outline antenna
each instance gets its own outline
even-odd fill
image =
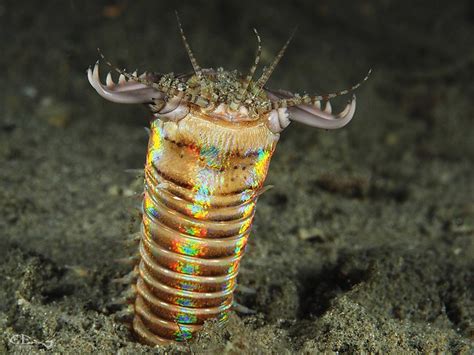
[[[189,58],[193,67],[193,69],[195,73],[201,81],[203,77],[202,70],[194,56],[194,55],[187,41],[187,39],[184,33],[179,16],[177,11],[175,11],[176,16],[180,33]]]
[[[270,66],[267,70],[265,70],[261,77],[258,80],[256,86],[261,90],[264,86],[270,77],[279,62],[283,56],[296,31],[296,29],[295,28],[290,36],[275,58]]]
[[[319,101],[327,101],[335,97],[345,95],[359,88],[363,83],[367,81],[372,72],[372,69],[369,70],[365,77],[356,84],[349,88],[341,91],[328,94],[313,96],[308,95],[298,96],[286,99],[279,100],[273,102],[273,106],[277,108],[284,107],[290,107],[303,104],[311,105],[315,105]]]
[[[262,47],[261,46],[261,39],[256,29],[254,27],[254,32],[256,36],[257,40],[257,48],[254,62],[250,69],[248,74],[243,83],[239,98],[239,101],[247,99],[246,98],[249,85],[257,68],[260,59]]]

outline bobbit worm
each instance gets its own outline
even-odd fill
[[[138,243],[139,257],[133,269],[129,302],[133,314],[132,327],[134,333],[141,342],[152,345],[163,345],[189,339],[202,327],[204,321],[215,318],[225,322],[234,304],[233,296],[240,261],[243,256],[253,221],[257,199],[265,189],[263,185],[280,133],[293,121],[325,129],[336,129],[345,126],[354,117],[356,102],[355,95],[340,113],[334,114],[329,102],[331,98],[353,92],[368,76],[348,90],[325,95],[301,95],[282,90],[270,90],[265,85],[284,53],[291,39],[287,41],[270,65],[257,80],[253,77],[260,61],[261,41],[256,30],[257,48],[255,59],[246,75],[222,69],[205,69],[200,67],[191,50],[178,19],[179,31],[193,68],[193,73],[183,75],[127,72],[107,63],[121,75],[116,83],[109,72],[104,85],[99,78],[99,62],[87,70],[88,80],[101,97],[113,102],[128,104],[148,104],[153,114],[150,124],[150,133],[144,173],[144,187],[141,226]]]

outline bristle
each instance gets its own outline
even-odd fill
[[[120,296],[113,299],[113,301],[108,305],[116,308],[121,307],[128,305],[134,301],[136,297],[137,293],[137,291],[135,285],[131,285],[131,287],[129,287],[123,291],[121,292]]]
[[[129,265],[135,266],[140,260],[140,256],[138,253],[137,255],[133,255],[129,257],[116,259],[116,262],[120,264]]]
[[[121,241],[122,244],[127,247],[134,247],[138,246],[139,243],[141,238],[141,234],[138,232],[139,233],[134,233],[128,236],[125,240]]]
[[[236,290],[236,292],[241,292],[239,293],[253,295],[257,293],[257,291],[253,288],[241,285],[242,284],[238,284]]]
[[[113,279],[112,282],[115,283],[126,284],[130,284],[134,282],[137,278],[139,274],[138,269],[139,268],[135,267],[134,268],[132,271],[120,278]]]
[[[233,305],[233,309],[237,312],[243,314],[255,314],[256,312],[256,311],[238,303],[234,301]]]
[[[126,322],[126,323],[130,322],[130,324],[133,320],[134,314],[134,306],[132,305],[127,305],[124,309],[114,314],[115,317],[117,321]]]
[[[274,185],[265,185],[265,186],[261,188],[261,189],[256,192],[256,196],[259,196],[273,188],[274,188]]]

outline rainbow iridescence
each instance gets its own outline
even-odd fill
[[[147,162],[158,161],[162,157],[163,151],[163,132],[161,127],[156,120],[151,123],[151,130],[149,142],[148,147],[147,158]]]
[[[174,241],[173,242],[173,250],[181,254],[192,256],[198,256],[200,252],[199,247],[199,243],[196,242],[192,240],[186,240],[182,241],[176,240]]]
[[[257,158],[254,163],[251,169],[251,173],[247,179],[247,183],[254,188],[260,187],[264,180],[266,176],[268,168],[270,157],[271,159],[271,151],[260,148],[257,152]]]

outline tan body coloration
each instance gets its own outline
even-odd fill
[[[188,339],[209,317],[225,320],[232,305],[239,262],[243,254],[252,222],[256,202],[267,172],[269,162],[279,136],[271,132],[262,121],[234,123],[227,122],[201,112],[197,107],[179,122],[166,122],[156,119],[152,122],[145,173],[146,182],[140,247],[141,261],[138,268],[139,275],[136,286],[135,315],[133,326],[135,332],[143,342],[150,344],[165,344],[172,340]]]

